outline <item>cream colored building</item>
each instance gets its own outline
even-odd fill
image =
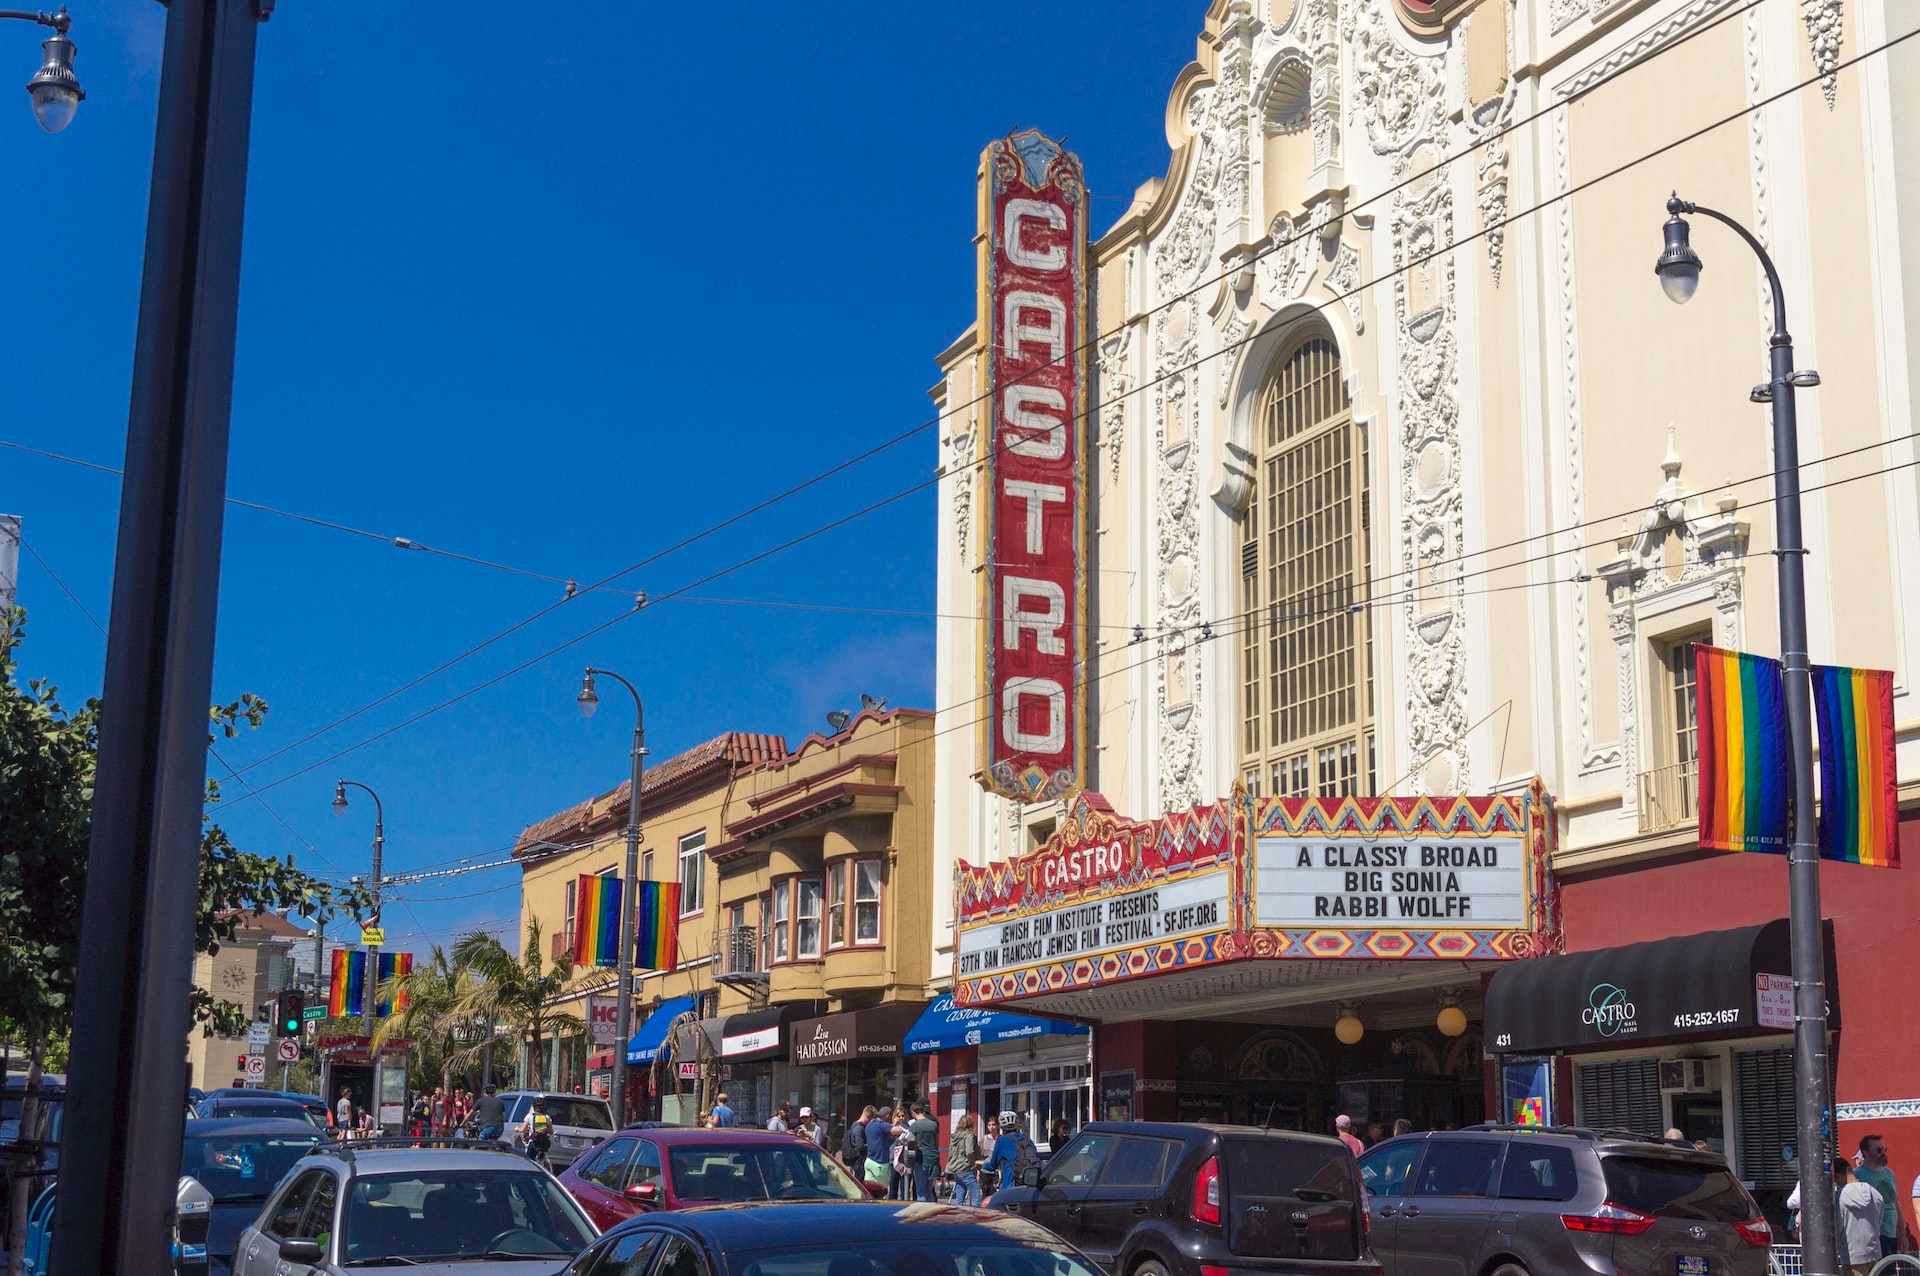
[[[1669,935],[1733,925],[1683,876],[1695,864],[1690,640],[1779,655],[1769,414],[1748,392],[1765,379],[1772,306],[1753,252],[1709,217],[1689,219],[1705,272],[1691,305],[1671,304],[1654,274],[1670,190],[1749,226],[1777,261],[1799,362],[1822,382],[1798,393],[1812,660],[1894,670],[1903,798],[1912,806],[1920,773],[1920,485],[1912,412],[1920,373],[1920,40],[1876,51],[1920,24],[1920,6],[1868,0],[1219,0],[1194,7],[1198,54],[1172,84],[1164,123],[1172,158],[1089,247],[1088,637],[1089,784],[1126,817],[1153,818],[1230,796],[1517,794],[1539,776],[1558,813],[1553,885],[1574,947],[1601,947],[1613,919],[1580,933],[1576,889],[1620,867],[1674,871],[1638,887]],[[1016,805],[979,784],[980,622],[938,621],[938,863],[995,863],[1040,847],[1066,813],[1062,802]],[[1477,1025],[1485,966],[1403,961],[1251,995],[1137,1009],[1117,1019],[1219,1018],[1297,1034],[1341,1073],[1327,1028],[1349,1000],[1372,1032],[1432,1025],[1437,994],[1458,995]],[[990,413],[979,325],[943,351],[938,613],[976,614]],[[1140,1080],[1186,1092],[1227,1047],[1183,1036]],[[1905,889],[1906,874],[1832,866],[1853,874],[1836,891]],[[953,967],[951,899],[934,924],[936,985]],[[1892,1099],[1841,1072],[1840,1103]]]
[[[214,1000],[240,1008],[251,1023],[259,1006],[285,987],[295,986],[294,949],[311,947],[311,932],[270,913],[243,914],[233,941],[221,944],[217,955],[196,954],[193,972],[194,987],[206,990]],[[262,1076],[249,1080],[245,1062],[250,1048],[246,1037],[208,1036],[197,1026],[188,1036],[189,1085],[205,1090],[234,1086],[278,1087],[282,1069],[269,1044]]]

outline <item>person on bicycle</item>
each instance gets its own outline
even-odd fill
[[[534,1098],[531,1109],[519,1128],[520,1139],[526,1145],[528,1158],[550,1169],[547,1152],[551,1145],[553,1121],[547,1110],[546,1098]]]

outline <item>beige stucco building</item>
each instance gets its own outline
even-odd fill
[[[194,986],[208,992],[213,999],[239,1008],[251,1022],[260,1006],[285,987],[304,986],[305,981],[295,981],[294,948],[311,949],[311,932],[270,913],[241,914],[233,941],[221,943],[217,955],[196,954],[193,971]],[[189,1085],[205,1090],[246,1085],[277,1087],[283,1071],[269,1044],[261,1077],[249,1079],[245,1061],[250,1048],[246,1037],[208,1036],[197,1027],[188,1037]]]
[[[1784,866],[1772,856],[1704,856],[1694,841],[1691,641],[1778,655],[1769,408],[1748,396],[1764,380],[1772,306],[1753,251],[1709,217],[1690,219],[1705,272],[1691,305],[1672,305],[1653,274],[1670,190],[1751,227],[1778,264],[1800,368],[1819,370],[1820,386],[1798,392],[1812,660],[1893,670],[1903,802],[1920,797],[1920,716],[1910,695],[1920,656],[1920,488],[1913,420],[1920,340],[1920,41],[1879,49],[1920,23],[1920,8],[1874,0],[1221,0],[1195,8],[1197,56],[1171,87],[1165,122],[1171,160],[1087,249],[1085,637],[1077,686],[1091,727],[1085,782],[1123,816],[1151,819],[1230,799],[1522,794],[1537,776],[1555,814],[1550,873],[1539,896],[1552,946],[1583,948],[1785,916]],[[1494,1074],[1432,1032],[1439,997],[1465,1006],[1477,1046],[1483,982],[1499,963],[1404,959],[1222,967],[1229,973],[1161,997],[1028,990],[988,1000],[1096,1020],[1092,1071],[1123,1059],[1144,1111],[1217,1090],[1225,1114],[1252,1083],[1324,1088],[1275,1101],[1304,1120],[1353,1099],[1344,1083],[1422,1058],[1475,1104]],[[1066,802],[1015,803],[981,784],[982,650],[998,618],[939,621],[938,863],[993,864],[1046,847],[1070,812]],[[997,436],[984,315],[942,355],[938,613],[975,615]],[[1842,979],[1851,963],[1844,910],[1912,875],[1832,865]],[[1902,1098],[1841,1058],[1840,1107]],[[990,1108],[1015,1063],[982,1053],[942,1067],[976,1071]],[[953,899],[943,897],[933,932],[937,986],[954,963]],[[1349,1010],[1369,1035],[1351,1050],[1328,1031]],[[1432,1120],[1478,1118],[1452,1099],[1423,1108]],[[1731,1138],[1741,1110],[1729,1079],[1722,1112]],[[1281,1039],[1294,1077],[1263,1072]],[[1727,906],[1716,873],[1747,874]],[[1042,518],[1029,497],[1000,516]],[[1653,1089],[1659,1119],[1680,1111]]]

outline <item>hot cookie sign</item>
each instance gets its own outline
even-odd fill
[[[1082,641],[1085,630],[1086,476],[1085,262],[1087,230],[1083,177],[1078,159],[1035,130],[991,143],[982,160],[981,317],[991,415],[983,467],[988,489],[979,615],[983,617],[984,682],[990,702],[982,716],[983,782],[990,790],[1023,802],[1056,799],[1084,785],[1086,734]]]

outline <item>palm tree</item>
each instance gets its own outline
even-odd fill
[[[394,1015],[382,1020],[373,1037],[379,1045],[396,1036],[431,1042],[439,1056],[443,1092],[452,1093],[454,1067],[466,1068],[475,1050],[471,1044],[462,1050],[462,1040],[470,1042],[483,1033],[486,1024],[472,1020],[462,1004],[481,982],[473,970],[450,957],[442,946],[435,944],[427,962],[415,966],[409,975],[387,980],[378,991],[380,999],[394,1005],[403,993],[408,1004]]]
[[[521,955],[516,958],[492,935],[477,930],[454,942],[453,965],[469,970],[476,979],[457,1003],[457,1013],[469,1022],[488,1025],[492,1037],[505,1036],[513,1042],[527,1041],[531,1045],[529,1083],[536,1090],[542,1086],[541,1049],[543,1039],[585,1030],[581,1016],[557,1008],[558,1000],[576,992],[574,964],[568,954],[547,961],[541,957],[541,931],[537,918],[529,921]]]

